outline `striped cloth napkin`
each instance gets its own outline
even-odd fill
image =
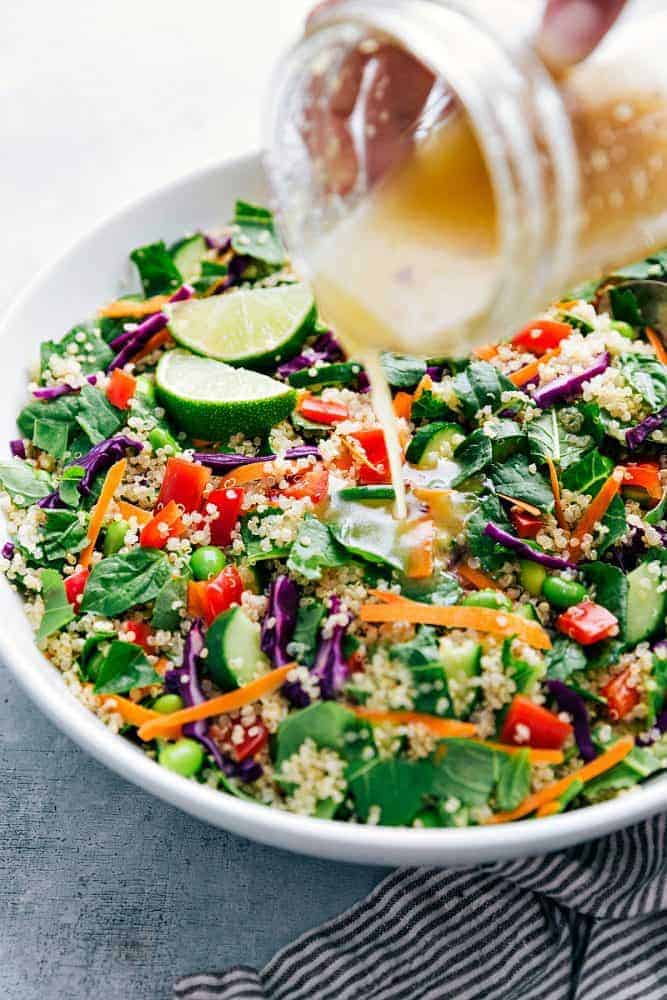
[[[283,949],[259,972],[239,965],[219,974],[200,974],[183,977],[175,986],[174,1000],[446,1000],[665,1000],[667,993],[667,817],[660,816],[609,837],[548,856],[463,869],[418,868],[398,870],[380,883],[364,901]]]

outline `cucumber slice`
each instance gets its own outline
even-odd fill
[[[440,661],[443,665],[450,697],[455,715],[462,720],[468,717],[479,695],[479,688],[470,684],[471,679],[479,675],[481,671],[482,646],[472,639],[454,639],[446,638],[440,641]]]
[[[169,329],[177,342],[195,353],[230,364],[262,369],[269,368],[297,353],[307,335],[312,331],[316,318],[316,309],[311,289],[301,282],[269,288],[242,289],[228,294],[176,303],[169,307],[170,315]]]
[[[628,645],[633,646],[654,634],[664,622],[667,611],[667,594],[657,591],[660,579],[650,572],[650,568],[653,564],[647,561],[628,574],[627,619],[625,639]]]
[[[419,429],[414,435],[406,452],[406,460],[412,464],[416,464],[420,468],[435,468],[441,459],[450,459],[456,446],[464,440],[465,436],[460,426],[456,424],[440,422],[434,422]]]
[[[534,607],[531,603],[525,603],[523,604],[517,604],[513,609],[513,613],[525,619],[532,621],[538,621],[539,619],[536,611]]]
[[[269,669],[268,661],[260,648],[260,625],[250,621],[238,606],[220,614],[214,621],[207,632],[207,642],[208,656],[206,660],[207,669],[218,686],[223,690],[231,690],[245,685]]]
[[[381,485],[346,487],[338,492],[339,499],[346,501],[359,501],[363,502],[382,501],[391,501],[395,500],[395,491],[393,487]]]
[[[362,369],[361,364],[354,362],[342,362],[323,365],[316,369],[306,368],[288,375],[288,383],[295,388],[307,388],[316,389],[328,386],[350,386],[356,382]]]
[[[202,261],[206,256],[208,249],[205,239],[201,234],[196,234],[180,241],[171,248],[170,252],[174,263],[180,272],[184,282],[194,282],[200,277]]]

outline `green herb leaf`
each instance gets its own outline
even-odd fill
[[[111,405],[100,391],[88,385],[83,387],[79,395],[79,409],[75,420],[94,445],[112,436],[119,428],[123,422],[121,412]]]
[[[276,229],[273,214],[263,207],[243,201],[237,201],[235,206],[234,231],[232,238],[232,247],[239,254],[249,256],[273,268],[282,266],[286,259],[286,253]]]
[[[530,754],[526,748],[514,754],[498,753],[499,775],[497,780],[496,793],[497,806],[501,810],[511,810],[517,807],[529,794],[531,773]]]
[[[61,422],[39,419],[34,422],[33,444],[38,448],[58,460],[62,459],[66,455],[68,439],[68,430],[67,425]]]
[[[274,518],[279,522],[283,515],[283,511],[279,508],[270,508],[260,513],[252,513],[241,518],[241,537],[245,547],[245,552],[248,563],[252,566],[259,562],[271,559],[283,558],[290,552],[289,547],[278,545],[272,542],[269,547],[264,547],[265,538],[271,538],[271,532],[261,535],[252,530],[251,525],[256,520],[262,521],[266,518]]]
[[[58,486],[58,490],[61,500],[70,507],[76,507],[80,504],[82,497],[78,487],[81,480],[85,474],[85,470],[80,466],[68,466],[63,470],[62,477]]]
[[[482,806],[488,802],[496,780],[495,752],[487,747],[467,740],[450,739],[441,741],[436,756],[435,772],[432,790],[440,799],[455,798],[464,804],[472,806]]]
[[[40,359],[41,377],[43,381],[50,367],[49,362],[54,355],[59,358],[66,357],[74,357],[79,363],[84,374],[92,374],[100,371],[104,371],[113,357],[113,352],[100,334],[100,328],[98,324],[90,322],[77,325],[71,330],[58,342],[47,340],[40,345]]]
[[[456,420],[456,413],[446,404],[442,398],[432,391],[427,389],[422,392],[417,399],[413,401],[411,409],[411,420],[416,423],[423,421],[440,421],[438,420],[451,421]]]
[[[548,513],[553,509],[554,501],[552,490],[545,477],[538,472],[531,472],[531,460],[522,454],[514,454],[501,464],[495,464],[490,467],[488,474],[496,490],[500,494],[529,503]]]
[[[71,442],[73,436],[80,431],[76,418],[80,405],[79,394],[64,395],[54,400],[34,400],[22,409],[17,420],[18,427],[24,437],[34,441],[35,423],[39,420],[62,423],[67,429],[68,439]]]
[[[311,580],[317,580],[321,579],[323,569],[335,567],[342,565],[349,561],[345,554],[335,542],[327,525],[311,515],[306,513],[290,551],[287,566],[291,571]]]
[[[655,356],[627,353],[620,357],[619,366],[625,379],[654,411],[659,410],[667,405],[667,369]]]
[[[389,385],[394,389],[409,390],[415,388],[426,372],[426,362],[415,357],[384,352],[381,355],[381,363],[383,371]]]
[[[514,386],[495,366],[483,361],[476,361],[469,364],[466,369],[455,376],[452,384],[466,419],[470,421],[474,420],[478,411],[488,406],[494,412],[501,407],[501,396],[504,391],[516,391]]]
[[[51,490],[50,480],[46,472],[37,472],[32,466],[17,458],[6,461],[0,462],[0,484],[10,496],[14,504],[19,507],[28,507],[49,494]]]
[[[48,636],[62,629],[72,621],[75,616],[72,607],[67,599],[64,583],[59,573],[52,569],[43,569],[40,574],[42,589],[41,593],[44,604],[44,612],[36,636],[37,642],[42,643]]]
[[[174,263],[163,240],[155,243],[139,247],[131,252],[130,258],[137,267],[145,296],[149,297],[160,294],[167,294],[176,290],[183,282],[180,272]]]
[[[128,692],[134,688],[147,686],[161,682],[162,678],[155,671],[149,662],[142,648],[135,644],[115,640],[111,644],[109,650],[100,667],[94,689],[96,693],[119,694]]]
[[[536,461],[542,463],[549,457],[563,470],[579,460],[586,450],[592,446],[593,442],[590,437],[577,435],[566,432],[559,422],[556,409],[544,413],[536,419],[530,421],[527,426],[527,433],[530,454]]]
[[[139,549],[123,554],[118,554],[105,558],[93,567],[85,590],[81,607],[83,612],[91,611],[109,617],[116,617],[129,609],[154,599],[170,577],[170,569],[166,554],[160,550],[150,549]]]
[[[357,718],[355,714],[343,706],[333,701],[319,701],[304,709],[292,712],[280,723],[275,740],[275,764],[278,772],[284,762],[297,752],[306,739],[311,738],[319,748],[328,748],[337,752],[347,760],[356,760],[372,740],[372,734],[369,724]]]

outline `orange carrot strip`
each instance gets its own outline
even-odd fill
[[[546,352],[540,357],[529,363],[517,371],[509,375],[510,380],[516,387],[521,387],[539,377],[539,367],[560,353],[560,348],[556,348]]]
[[[416,388],[414,393],[413,400],[418,400],[424,391],[431,391],[433,386],[433,382],[429,374],[425,374],[421,379]]]
[[[585,534],[592,534],[596,523],[602,520],[612,501],[621,488],[625,473],[625,469],[619,465],[605,482],[580,519],[572,534],[571,542],[575,540],[580,543]],[[571,545],[569,557],[573,561],[578,561],[582,554],[580,544]]]
[[[416,487],[412,490],[414,496],[418,499],[428,503],[435,501],[454,492],[453,490],[446,488]]]
[[[646,327],[646,335],[649,342],[654,349],[656,356],[663,366],[667,366],[667,352],[659,334],[650,327]]]
[[[482,345],[474,349],[472,353],[477,359],[485,361],[491,361],[496,355],[498,351],[498,345],[494,344],[488,344],[486,345]]]
[[[187,586],[187,610],[189,615],[196,618],[206,618],[208,615],[208,602],[206,598],[206,592],[209,585],[209,581],[194,581],[190,580]]]
[[[565,518],[562,505],[560,487],[556,467],[551,457],[547,457],[546,460],[549,472],[550,483],[554,499],[556,520],[560,528],[565,531],[569,531],[569,525]]]
[[[476,734],[476,728],[473,724],[451,719],[446,719],[424,713],[409,711],[392,711],[372,710],[359,706],[349,707],[360,718],[372,723],[383,724],[403,725],[411,723],[418,723],[423,725],[436,735],[445,738],[468,737]]]
[[[534,517],[541,517],[542,513],[540,509],[529,503],[512,497],[503,493],[497,493],[498,496],[509,502],[515,507],[526,512]]]
[[[479,743],[487,748],[510,754],[515,754],[524,749],[529,750],[530,762],[533,764],[550,764],[557,765],[562,763],[564,759],[563,751],[525,747],[517,745],[511,745],[485,740],[472,740]]]
[[[514,810],[497,813],[488,819],[487,823],[494,824],[516,820],[526,816],[558,798],[576,781],[587,781],[603,773],[622,761],[634,747],[634,738],[626,737],[619,740],[608,750],[578,770],[530,795]]]
[[[389,591],[374,589],[369,589],[368,593],[384,603],[394,603],[407,601],[408,599],[399,594]]]
[[[132,517],[136,518],[138,524],[141,528],[152,519],[152,513],[126,501],[118,500],[116,504],[123,518],[128,520]]]
[[[142,301],[124,300],[115,300],[99,310],[99,316],[116,319],[129,318],[141,318],[157,312],[170,301],[168,295],[158,295]]]
[[[407,562],[406,577],[413,579],[422,579],[432,576],[434,567],[435,526],[430,517],[423,520],[410,529],[410,549]]]
[[[138,733],[141,739],[147,741],[164,735],[165,730],[170,730],[177,725],[183,725],[234,711],[257,700],[262,696],[272,693],[283,684],[289,672],[295,667],[296,663],[291,663],[271,671],[258,679],[236,690],[191,707],[149,721],[142,725]]]
[[[458,605],[447,606],[427,605],[409,600],[403,599],[389,604],[365,604],[360,607],[360,617],[362,621],[372,623],[410,622],[417,624],[426,624],[448,628],[468,628],[503,637],[516,636],[537,649],[551,649],[551,642],[548,635],[537,622],[527,620],[516,614],[487,608]]]
[[[410,417],[413,398],[411,394],[400,390],[393,399],[393,410],[396,417],[401,418],[409,419]]]
[[[149,721],[165,718],[161,714],[151,709],[146,708],[128,699],[115,694],[99,694],[97,696],[105,710],[116,712],[121,715],[126,722],[138,727]],[[169,738],[178,738],[181,733],[181,726],[174,726],[169,732]]]
[[[536,818],[544,818],[559,813],[561,809],[561,805],[558,799],[544,804],[536,811]]]
[[[122,480],[127,464],[126,459],[121,459],[109,468],[99,498],[92,511],[87,531],[88,543],[79,556],[79,565],[84,568],[90,564],[93,552],[106,515],[113,499],[115,493]]]
[[[139,362],[169,341],[171,337],[170,331],[165,327],[152,336],[149,340],[131,359],[133,363]]]
[[[456,574],[465,582],[470,584],[476,588],[482,590],[487,589],[502,590],[495,581],[480,570],[463,563],[456,567]]]
[[[275,474],[275,470],[274,463],[270,461],[256,462],[242,466],[223,477],[225,486],[230,488],[241,486],[259,479],[263,479]],[[296,468],[295,463],[287,463],[283,470],[287,475],[294,468]]]

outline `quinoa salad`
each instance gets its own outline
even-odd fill
[[[0,569],[23,600],[39,646],[75,697],[164,768],[233,796],[308,816],[387,826],[460,827],[547,816],[626,793],[667,766],[667,429],[667,352],[658,320],[667,303],[667,252],[574,290],[519,332],[460,359],[381,355],[402,446],[408,517],[397,519],[386,439],[372,408],[367,375],[319,316],[310,289],[291,271],[269,210],[239,201],[229,227],[131,251],[141,290],[102,304],[98,315],[43,343],[8,459],[0,462],[0,502],[9,527]]]

